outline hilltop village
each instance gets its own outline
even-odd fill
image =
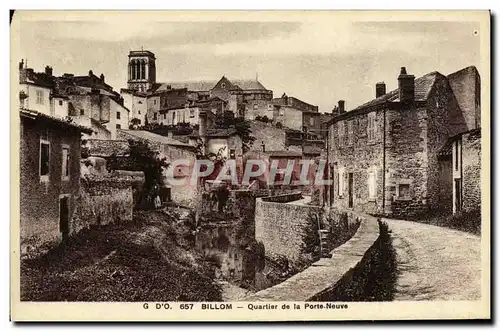
[[[199,285],[215,279],[230,289],[227,299],[240,299],[250,294],[255,299],[274,298],[273,286],[291,277],[315,277],[308,267],[353,237],[380,230],[364,223],[373,217],[419,221],[438,218],[452,220],[454,228],[480,230],[481,186],[481,125],[480,78],[476,67],[459,68],[453,73],[430,72],[420,77],[412,76],[411,67],[394,67],[394,80],[399,88],[387,92],[385,82],[373,82],[373,99],[347,110],[345,100],[332,100],[333,109],[323,110],[297,96],[284,94],[277,96],[259,80],[223,76],[214,81],[159,82],[156,76],[156,56],[151,50],[129,52],[126,87],[118,91],[106,83],[105,74],[89,70],[88,74],[64,73],[57,76],[49,64],[40,73],[28,67],[24,60],[19,61],[20,171],[20,202],[21,256],[28,261],[62,248],[83,245],[77,238],[98,232],[91,240],[105,236],[118,246],[106,246],[107,253],[100,257],[108,263],[117,254],[122,238],[129,238],[128,243],[169,247],[170,270],[185,268],[198,280],[191,293],[172,297],[158,295],[155,300],[215,301],[227,298]],[[236,184],[218,180],[223,165],[233,162],[239,179],[254,160],[260,160],[268,167],[245,183]],[[169,170],[176,179],[191,179],[195,160],[209,160],[215,164],[215,172],[188,185],[175,185],[164,176]],[[111,265],[100,268],[97,274],[113,283],[123,279],[138,279],[132,271]],[[36,291],[26,284],[26,298],[45,299],[53,294],[58,299],[96,300],[91,292],[61,292],[32,297]],[[305,286],[303,299],[324,295],[324,288],[314,282],[316,287]],[[137,224],[139,218],[148,224],[141,236],[127,228],[127,224]],[[165,226],[180,239],[174,248],[163,231]],[[317,172],[326,184],[299,178],[317,178]],[[137,294],[132,300],[154,300]],[[182,262],[171,262],[183,254],[187,256]],[[179,160],[190,161],[174,167]],[[183,272],[164,281],[171,282]],[[283,296],[284,301],[298,298]],[[294,164],[288,173],[287,164]]]

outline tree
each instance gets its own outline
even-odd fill
[[[242,117],[235,117],[233,111],[226,111],[223,115],[217,119],[215,124],[217,128],[233,128],[236,130],[236,134],[242,139],[242,144],[243,154],[249,150],[256,138],[251,135],[252,132],[250,126],[250,122],[246,120]]]
[[[120,170],[140,171],[144,172],[145,180],[140,201],[146,208],[151,208],[153,200],[152,197],[160,193],[159,192],[164,186],[163,170],[169,166],[165,158],[160,158],[159,153],[151,149],[147,143],[141,141],[129,140],[129,153],[128,157],[118,159],[114,153],[109,158],[107,163],[109,170]]]

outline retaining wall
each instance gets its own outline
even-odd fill
[[[266,256],[273,258],[283,256],[293,262],[300,260],[303,244],[303,238],[306,233],[308,225],[308,218],[311,213],[321,212],[321,208],[316,206],[297,204],[289,201],[301,197],[300,193],[293,193],[290,195],[284,195],[261,198],[256,199],[255,218],[255,239],[263,243],[265,247]],[[285,201],[283,202],[274,202],[276,201]]]
[[[352,275],[357,274],[371,262],[373,248],[376,244],[379,237],[379,225],[376,218],[371,216],[354,212],[348,212],[349,221],[358,218],[361,222],[358,230],[354,236],[343,245],[333,250],[331,258],[323,258],[316,262],[308,268],[279,284],[246,297],[243,301],[313,301],[331,299],[340,285],[345,287]],[[282,219],[286,219],[284,214]]]

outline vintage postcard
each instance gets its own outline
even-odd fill
[[[455,319],[490,319],[490,13],[486,11],[30,11],[15,11],[11,23],[11,318],[15,321],[299,321]]]

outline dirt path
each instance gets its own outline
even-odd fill
[[[398,278],[396,286],[395,300],[479,300],[481,289],[480,282],[481,274],[480,237],[463,232],[435,226],[408,221],[392,220],[384,219],[392,230],[393,244],[397,254]]]

